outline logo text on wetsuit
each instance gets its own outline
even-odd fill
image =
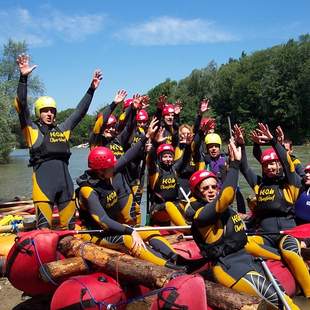
[[[237,232],[244,230],[244,224],[242,220],[238,214],[236,214],[232,216],[231,219],[234,224],[234,231]]]
[[[263,189],[259,191],[258,196],[258,202],[274,201],[275,197],[275,193],[274,189],[270,188],[263,188]]]
[[[165,190],[175,188],[176,184],[176,182],[175,178],[163,178],[161,182],[160,189]]]
[[[67,141],[65,137],[64,133],[56,131],[53,131],[49,133],[50,137],[50,143],[66,142]]]
[[[111,193],[107,195],[106,199],[107,203],[106,207],[109,208],[113,206],[117,201],[117,193],[114,191],[111,192]]]

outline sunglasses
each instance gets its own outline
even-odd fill
[[[208,185],[210,186],[205,186],[200,188],[201,191],[206,191],[210,189],[213,189],[214,190],[218,188],[218,186],[216,185]]]

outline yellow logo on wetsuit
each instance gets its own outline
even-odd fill
[[[50,133],[49,131],[50,140],[49,138],[50,143],[54,143],[65,142],[67,141],[65,137],[64,133],[56,131],[51,131]]]
[[[176,179],[174,178],[163,178],[161,182],[160,189],[163,190],[171,189],[175,188],[176,184]]]
[[[109,208],[110,208],[116,204],[118,199],[117,198],[117,193],[114,191],[111,192],[111,193],[107,195],[106,200],[107,204],[106,202],[106,207]]]
[[[141,137],[137,136],[136,135],[133,139],[133,143],[138,143],[141,139]]]
[[[166,139],[165,143],[168,144],[172,144],[172,135],[169,135],[165,137]]]
[[[238,214],[236,214],[232,216],[231,219],[234,224],[234,231],[237,232],[244,230],[245,228],[244,224],[242,220]]]
[[[115,156],[120,156],[124,155],[124,151],[122,146],[115,144],[110,144],[109,147],[111,151],[112,151]]]
[[[274,201],[275,197],[275,193],[274,189],[270,188],[263,188],[263,189],[259,191],[258,196],[258,202]]]

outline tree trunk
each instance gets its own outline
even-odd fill
[[[121,281],[137,283],[153,288],[163,287],[171,278],[175,271],[166,267],[154,265],[154,264],[107,248],[101,247],[91,243],[87,243],[79,239],[71,237],[66,237],[61,240],[59,244],[61,252],[66,256],[81,256],[85,259],[98,266],[103,271],[115,278]]]

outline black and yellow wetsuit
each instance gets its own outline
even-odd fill
[[[242,148],[242,161],[241,170],[247,181],[256,194],[257,204],[254,212],[256,219],[258,233],[262,231],[263,235],[249,236],[249,244],[247,247],[247,251],[254,255],[269,257],[277,260],[273,251],[269,252],[265,249],[262,255],[260,247],[251,247],[251,241],[255,242],[263,247],[264,245],[279,249],[282,258],[293,273],[297,281],[303,290],[306,297],[310,297],[310,278],[308,269],[300,255],[300,244],[298,240],[289,235],[273,234],[282,230],[289,229],[296,226],[294,218],[294,205],[298,197],[300,188],[300,179],[295,172],[295,168],[290,156],[282,146],[276,140],[272,140],[271,143],[277,154],[284,170],[284,175],[273,178],[264,177],[257,176],[248,166],[244,145]]]
[[[124,246],[131,251],[132,247],[132,236],[133,228],[127,226],[125,218],[128,214],[124,214],[122,208],[119,203],[118,195],[110,180],[104,180],[100,179],[91,171],[86,171],[77,181],[79,186],[78,191],[78,196],[80,207],[80,215],[84,225],[91,229],[102,229],[106,230],[106,234],[98,236],[94,235],[89,235],[83,236],[84,239],[112,248],[122,249]],[[146,231],[139,233],[143,240],[147,241],[150,246],[147,250],[143,249],[140,252],[139,258],[147,260],[159,265],[169,265],[168,260],[176,256],[175,252],[169,243],[160,235],[159,231]],[[146,142],[141,140],[138,144],[126,152],[118,161],[114,170],[115,173],[121,173],[128,162],[136,157],[142,144]]]
[[[152,202],[150,215],[151,215],[150,219],[152,224],[164,226],[169,226],[171,222],[175,225],[182,226],[187,225],[183,215],[183,210],[179,197],[179,193],[178,174],[189,161],[191,153],[190,146],[187,146],[180,160],[171,165],[165,165],[160,160],[156,160],[155,149],[150,153],[147,160],[149,175],[149,182],[151,193],[151,202]]]
[[[68,163],[70,155],[69,140],[71,132],[84,116],[89,108],[94,92],[93,88],[89,88],[73,113],[63,122],[57,125],[46,125],[38,121],[32,121],[27,103],[27,76],[21,76],[18,86],[17,93],[17,98],[15,102],[23,134],[30,151],[30,165],[33,166],[33,173],[32,177],[33,185],[33,189],[32,193],[37,215],[37,228],[51,227],[53,207],[57,203],[59,214],[61,228],[74,228],[74,216],[75,212],[74,191],[74,187],[68,169]]]
[[[93,128],[92,137],[92,146],[105,146],[111,150],[117,159],[124,155],[127,144],[133,130],[135,113],[131,106],[126,109],[126,113],[128,113],[128,119],[126,125],[121,132],[117,134],[117,136],[110,138],[104,137],[103,132],[106,125],[108,117],[107,118],[108,113],[112,112],[115,105],[113,102],[104,112],[104,116],[101,116],[102,120],[98,118]],[[137,205],[133,203],[134,199],[134,194],[131,189],[129,181],[130,177],[127,168],[124,172],[115,174],[113,178],[113,185],[118,195],[118,200],[123,212],[127,213],[126,217],[126,224],[135,225],[141,223],[141,214],[140,209]]]
[[[216,199],[210,203],[203,203],[201,199],[197,199],[192,209],[197,209],[199,202],[201,207],[195,213],[192,225],[192,232],[195,240],[204,256],[213,263],[212,271],[215,280],[225,286],[241,292],[247,293],[251,295],[263,297],[272,306],[277,307],[281,304],[275,290],[269,281],[265,277],[262,269],[259,263],[250,255],[245,251],[244,247],[247,242],[247,238],[244,228],[244,224],[240,217],[230,206],[233,201],[237,186],[238,178],[238,174],[240,162],[234,160],[230,165],[228,173],[220,193]],[[298,309],[293,303],[288,296],[285,296],[292,309]]]
[[[295,169],[295,172],[301,177],[303,177],[305,173],[304,174],[304,169],[302,165],[300,160],[294,155],[290,154],[289,157],[290,155],[291,160],[294,165]],[[253,149],[253,155],[260,163],[261,154],[262,152],[259,144],[255,143],[254,142]],[[284,149],[284,146],[283,147]]]

